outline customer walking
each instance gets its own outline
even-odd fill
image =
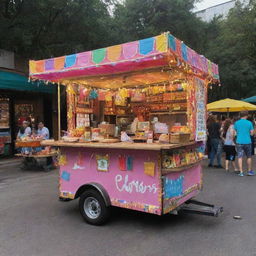
[[[222,134],[222,138],[224,142],[224,151],[226,155],[225,166],[226,171],[229,171],[229,163],[231,162],[235,171],[237,171],[236,162],[235,164],[236,152],[234,137],[235,139],[235,133],[234,126],[231,120],[232,119],[226,119],[223,125]]]
[[[208,122],[208,127],[207,125],[209,140],[211,149],[210,152],[210,156],[209,167],[213,167],[215,156],[217,157],[217,165],[214,167],[221,168],[222,168],[221,163],[221,156],[222,152],[221,147],[220,129],[221,127],[220,123],[216,121],[216,117],[214,116],[210,116]]]
[[[247,159],[247,166],[248,170],[247,175],[251,176],[255,174],[252,170],[252,158],[251,160],[252,154],[252,145],[251,136],[253,135],[254,131],[254,130],[253,126],[251,122],[247,120],[248,116],[248,111],[244,111],[240,113],[240,120],[236,121],[234,128],[235,129],[237,138],[236,139],[238,160],[239,170],[240,171],[239,176],[244,176],[243,167],[243,158],[244,154],[246,155]]]

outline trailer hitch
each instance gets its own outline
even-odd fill
[[[191,199],[186,202],[178,209],[178,213],[184,213],[197,214],[211,216],[218,217],[219,214],[223,212],[223,207],[217,207],[211,204],[206,203]]]

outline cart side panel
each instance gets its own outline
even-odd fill
[[[59,183],[60,197],[74,199],[76,193],[80,187],[86,184],[94,182],[103,186],[109,195],[112,205],[161,215],[162,209],[162,194],[161,177],[159,167],[159,151],[128,150],[87,148],[74,148],[62,147],[60,159],[60,181]],[[109,164],[108,171],[99,171],[97,159],[102,158],[108,159]],[[150,163],[149,166],[154,166],[153,172],[149,168],[146,174],[144,168],[144,163]],[[130,164],[127,163],[127,157],[130,157]],[[131,170],[120,170],[122,169],[133,169]]]
[[[202,169],[200,164],[191,168],[186,169],[180,172],[173,172],[163,176],[163,214],[167,213],[173,210],[188,200],[192,198],[198,194],[202,187]]]

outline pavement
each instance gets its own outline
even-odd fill
[[[167,215],[162,217],[118,208],[113,209],[111,221],[103,226],[92,226],[85,223],[82,219],[78,210],[78,201],[64,202],[58,201],[58,171],[56,170],[47,173],[40,171],[23,171],[18,168],[20,159],[0,160],[0,256],[126,256],[256,256],[256,177],[239,177],[232,172],[227,173],[224,169],[207,168],[205,162],[204,171],[204,189],[197,199],[224,207],[224,213],[217,218],[198,215],[185,215],[181,216]],[[239,220],[234,219],[235,214],[243,218]]]

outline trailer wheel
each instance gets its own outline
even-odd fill
[[[106,205],[103,198],[100,194],[100,193],[95,190],[91,189],[87,189],[80,197],[79,204],[80,213],[87,223],[95,225],[101,225],[105,223],[108,219],[110,215],[110,208],[106,206]]]

